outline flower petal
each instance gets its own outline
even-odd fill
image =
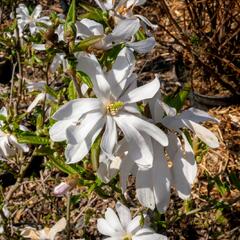
[[[217,148],[219,147],[219,143],[218,139],[211,131],[204,127],[199,124],[189,120],[183,119],[183,123],[189,128],[205,143],[210,147],[213,148]]]
[[[140,228],[141,230],[141,223],[140,225],[141,217],[142,216],[136,216],[136,217],[132,219],[130,223],[128,224],[127,228],[127,232],[130,233],[135,234]]]
[[[122,101],[126,103],[133,103],[141,101],[147,99],[151,98],[156,94],[160,87],[160,82],[157,76],[156,76],[154,80],[140,87],[134,89],[126,94],[123,95],[120,99],[120,101]]]
[[[155,204],[154,195],[152,187],[152,168],[139,168],[137,173],[136,180],[136,195],[140,203],[144,206],[153,210],[155,208]]]
[[[115,146],[117,142],[117,131],[116,124],[114,120],[111,116],[107,116],[106,126],[105,129],[104,133],[102,137],[101,144],[101,148],[104,153],[111,156],[113,152]]]
[[[171,183],[171,177],[169,169],[167,163],[167,161],[164,156],[164,149],[155,142],[153,142],[154,156],[152,171],[153,191],[155,199],[155,203],[159,212],[165,212],[169,204]]]
[[[98,112],[91,112],[87,114],[86,115],[80,123],[79,125],[73,125],[67,128],[66,132],[66,136],[69,144],[77,144],[82,142],[93,128],[100,122],[102,125],[103,115],[101,112],[97,111]]]
[[[77,70],[79,70],[83,72],[89,76],[93,84],[93,88],[94,92],[98,98],[107,100],[109,96],[110,92],[110,87],[108,81],[107,81],[100,65],[95,55],[83,53],[78,56],[77,60],[78,62],[77,66]]]
[[[124,232],[124,230],[117,215],[116,214],[111,208],[107,208],[107,211],[105,213],[105,219],[114,231],[119,232]]]
[[[107,73],[106,78],[107,76],[108,81],[111,85],[111,90],[116,99],[121,95],[126,86],[127,81],[128,83],[128,78],[131,76],[133,69],[135,65],[135,58],[132,52],[127,49],[128,48],[123,48],[119,53],[113,65],[111,70]]]
[[[131,222],[131,213],[129,209],[120,202],[117,202],[115,207],[122,225],[124,229],[127,229],[128,224]]]
[[[92,129],[86,137],[83,142],[74,145],[68,144],[65,150],[65,156],[67,161],[65,161],[69,164],[75,163],[81,161],[88,153],[92,145],[101,131],[104,125],[104,121],[100,122],[99,120],[98,125],[97,125]]]
[[[199,109],[194,108],[192,107],[182,112],[180,115],[181,118],[184,119],[190,120],[194,122],[198,123],[206,121],[213,121],[219,123],[220,121],[214,117],[213,117],[206,112]]]
[[[52,141],[57,142],[65,141],[67,137],[66,135],[66,131],[69,126],[73,124],[73,121],[71,120],[63,120],[58,122],[57,122],[50,128],[49,133],[50,137]]]
[[[82,23],[90,32],[91,33],[87,36],[96,35],[103,35],[104,33],[103,25],[93,20],[84,18],[79,22]],[[81,34],[84,31],[80,31]],[[80,30],[85,30],[83,29],[82,29]]]
[[[42,10],[42,6],[41,5],[37,5],[31,15],[31,16],[33,19],[37,19],[39,17]]]
[[[127,122],[129,126],[130,125],[131,125],[139,131],[145,133],[145,134],[150,136],[158,142],[163,146],[167,146],[168,144],[168,139],[166,134],[159,128],[153,124],[142,119],[131,114],[129,114],[125,113],[127,114],[122,114],[117,117],[123,122]]]
[[[141,15],[137,15],[137,13],[135,16],[142,20],[146,25],[150,27],[154,30],[155,30],[159,27],[157,26],[159,25],[153,24],[145,17]]]
[[[65,228],[67,224],[67,222],[65,218],[62,218],[50,229],[49,234],[49,239],[54,240],[57,233],[63,231]]]
[[[107,40],[107,41],[120,42],[124,41],[125,40],[129,40],[136,34],[140,27],[140,21],[137,19],[124,19],[119,22],[117,26],[113,29],[112,33],[108,35]]]
[[[79,99],[73,100],[60,107],[54,114],[52,117],[53,119],[58,120],[68,120],[72,119],[73,120],[77,120],[81,118],[83,114],[84,114],[91,111],[98,110],[102,107],[102,105],[100,101],[98,99],[94,98],[83,98]]]
[[[109,224],[104,218],[101,218],[97,220],[97,228],[100,233],[104,235],[114,237],[116,234],[116,232]]]
[[[144,166],[151,166],[152,164],[153,156],[151,146],[147,140],[148,140],[148,138],[144,138],[137,130],[134,126],[128,124],[125,118],[116,117],[114,118],[117,124],[123,132],[125,136],[126,140],[129,144],[129,148],[131,148],[131,150],[129,150],[129,154],[131,154],[131,158],[133,162],[134,161],[138,164]]]
[[[131,48],[135,51],[141,54],[147,53],[151,51],[154,47],[156,44],[155,38],[154,37],[150,37],[141,41],[133,42],[127,42],[126,45],[127,46],[130,48]]]

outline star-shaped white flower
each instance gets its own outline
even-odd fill
[[[45,228],[41,230],[37,230],[31,227],[26,227],[26,228],[22,230],[21,235],[22,237],[33,240],[55,240],[57,233],[58,233],[64,230],[66,226],[66,222],[67,223],[65,218],[61,218],[52,228],[49,228],[45,227]]]
[[[98,231],[102,234],[109,237],[103,239],[122,240],[167,240],[167,237],[163,235],[155,233],[153,229],[150,228],[146,222],[146,216],[144,216],[145,220],[144,226],[141,226],[141,220],[142,216],[137,216],[132,219],[130,210],[119,202],[117,202],[116,207],[117,215],[111,208],[107,208],[107,210],[105,213],[105,218],[98,219],[97,224]]]
[[[16,9],[18,26],[20,35],[20,37],[22,36],[24,28],[27,25],[29,25],[29,29],[31,33],[32,34],[33,34],[44,28],[37,26],[37,23],[42,23],[46,25],[51,25],[51,22],[48,16],[40,17],[39,17],[41,13],[42,9],[42,7],[41,5],[37,5],[33,11],[32,14],[29,14],[29,12],[27,8],[24,4],[19,4],[18,8]]]
[[[60,108],[52,117],[59,122],[54,124],[50,130],[50,136],[53,141],[60,141],[67,140],[68,144],[65,153],[68,163],[74,163],[80,161],[89,151],[91,146],[105,126],[105,130],[102,136],[101,147],[104,153],[111,157],[118,139],[117,126],[121,129],[128,142],[135,142],[138,153],[142,155],[142,162],[147,165],[151,165],[152,154],[150,148],[141,133],[145,133],[153,138],[163,146],[167,146],[168,140],[164,132],[153,124],[143,119],[138,110],[136,103],[152,97],[158,90],[160,86],[158,77],[151,82],[140,87],[136,88],[136,75],[132,73],[135,61],[133,54],[127,48],[123,48],[120,52],[111,70],[107,72],[103,71],[99,63],[94,55],[83,54],[79,57],[78,62],[77,69],[85,73],[90,77],[93,84],[93,90],[97,98],[82,98],[71,101]]]
[[[145,4],[146,0],[122,0],[118,1],[110,0],[103,1],[99,0],[95,0],[95,1],[100,8],[104,11],[109,11],[116,23],[123,20],[124,19],[137,19],[141,20],[141,24],[144,28],[147,25],[153,29],[155,29],[159,26],[153,24],[145,17],[141,15],[133,14],[133,11],[132,11],[135,6],[139,6]]]

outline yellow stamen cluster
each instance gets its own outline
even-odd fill
[[[119,101],[117,102],[111,103],[106,106],[107,112],[109,114],[113,116],[117,115],[117,114],[119,111],[124,105],[124,103]]]
[[[132,235],[130,234],[125,235],[122,239],[123,240],[132,240]]]

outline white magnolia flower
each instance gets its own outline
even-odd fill
[[[29,227],[26,227],[26,228],[22,230],[21,235],[22,237],[33,240],[55,240],[57,233],[58,233],[64,230],[66,226],[66,222],[67,223],[65,218],[61,218],[52,228],[49,228],[45,227],[45,228],[41,230],[37,230],[33,228]]]
[[[125,19],[119,22],[115,27],[112,32],[107,35],[104,33],[104,29],[102,25],[94,20],[86,19],[82,19],[81,21],[77,21],[76,25],[77,27],[77,36],[83,39],[93,36],[101,35],[104,37],[99,41],[92,46],[98,49],[107,49],[111,48],[116,45],[121,43],[125,43],[127,47],[131,48],[139,53],[146,53],[150,51],[154,47],[156,43],[154,37],[150,37],[144,40],[138,42],[134,41],[134,36],[140,28],[140,23],[138,19]]]
[[[27,152],[29,151],[29,147],[25,144],[21,144],[19,143],[14,135],[7,133],[6,133],[0,129],[0,159],[3,160],[7,160],[7,158],[15,156],[17,152]],[[5,107],[3,107],[0,111],[0,115],[7,117],[7,111]],[[23,131],[28,131],[28,129],[22,125],[20,125],[19,128]],[[2,128],[4,126],[3,121],[0,121],[0,128]]]
[[[36,23],[42,23],[46,25],[51,25],[51,22],[48,16],[40,17],[39,17],[41,13],[42,9],[42,7],[41,5],[37,5],[33,11],[31,15],[30,15],[28,10],[26,6],[23,4],[19,4],[18,8],[16,9],[18,26],[20,35],[21,37],[25,26],[28,25],[29,25],[29,29],[31,33],[32,34],[33,34],[44,28],[36,25],[38,24]]]
[[[151,82],[143,86],[136,88],[136,75],[132,73],[135,61],[133,54],[127,48],[123,48],[120,52],[111,70],[107,72],[103,71],[99,63],[94,55],[82,54],[78,61],[77,69],[87,74],[90,78],[93,84],[93,90],[97,98],[82,98],[70,101],[59,109],[52,117],[59,122],[54,124],[50,130],[50,136],[53,141],[62,141],[67,140],[68,144],[65,153],[68,163],[74,163],[80,161],[89,151],[91,146],[105,126],[105,130],[102,136],[101,147],[104,153],[111,157],[115,146],[117,142],[117,126],[121,129],[129,144],[135,144],[137,154],[142,156],[142,164],[151,165],[152,154],[151,147],[147,143],[146,139],[143,138],[142,133],[145,133],[153,138],[158,142],[164,146],[168,145],[168,140],[164,132],[153,124],[143,119],[139,113],[136,103],[145,99],[151,98],[158,90],[160,86],[158,78],[156,78]]]
[[[117,215],[111,208],[107,208],[107,210],[105,213],[105,218],[98,219],[97,224],[98,231],[102,234],[109,237],[103,239],[120,240],[167,240],[167,237],[163,235],[155,233],[153,229],[150,228],[146,222],[146,216],[144,216],[145,220],[144,222],[144,226],[141,226],[141,220],[142,216],[137,216],[132,219],[130,210],[119,202],[117,202],[116,207]]]
[[[145,4],[146,0],[123,0],[117,1],[109,0],[103,1],[99,0],[95,0],[95,1],[100,8],[105,11],[109,11],[116,23],[123,20],[124,19],[140,19],[144,28],[147,25],[153,29],[155,29],[159,26],[153,24],[145,17],[141,15],[133,14],[133,9],[135,6],[139,6]]]

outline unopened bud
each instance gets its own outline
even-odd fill
[[[69,43],[75,41],[76,35],[77,30],[75,25],[74,23],[70,23],[66,25],[65,24],[64,34],[64,38],[65,42]]]
[[[62,196],[66,194],[71,188],[71,186],[65,182],[63,182],[61,183],[55,187],[53,192],[55,196]]]

